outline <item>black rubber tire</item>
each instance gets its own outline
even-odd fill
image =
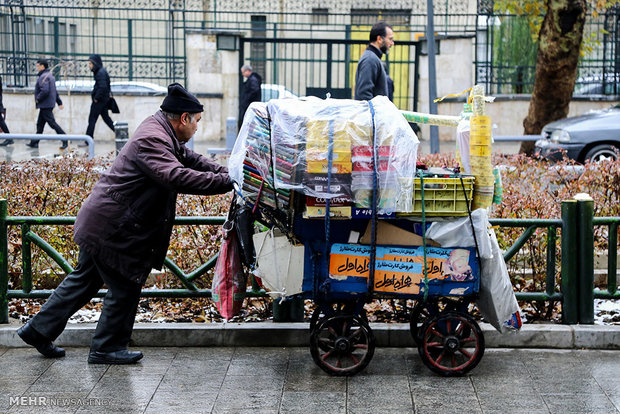
[[[607,159],[610,160],[616,160],[618,157],[618,153],[619,149],[613,145],[604,144],[598,145],[590,149],[586,154],[584,158],[585,160],[589,160],[592,162],[599,162]]]
[[[324,318],[312,332],[310,339],[310,349],[313,360],[321,369],[333,376],[352,376],[363,370],[371,362],[375,348],[375,338],[367,322],[357,315],[346,315],[342,314]]]
[[[456,312],[440,313],[426,323],[422,330],[421,341],[418,345],[418,352],[424,364],[432,371],[446,377],[461,376],[473,369],[480,361],[484,353],[485,347],[484,336],[478,324],[472,317],[465,313]]]

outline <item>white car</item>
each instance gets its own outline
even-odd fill
[[[272,99],[291,98],[295,98],[299,96],[292,91],[282,85],[274,84],[261,84],[261,102],[267,102]]]

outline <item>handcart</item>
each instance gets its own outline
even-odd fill
[[[304,247],[302,256],[274,266],[277,275],[288,272],[294,264],[303,274],[299,289],[286,293],[312,300],[317,304],[310,322],[310,350],[314,362],[331,376],[351,376],[363,370],[372,359],[376,344],[363,306],[369,301],[378,298],[412,299],[417,301],[410,318],[411,333],[423,363],[433,371],[444,376],[464,375],[479,363],[485,351],[484,336],[477,322],[468,312],[480,289],[480,260],[477,246],[444,248],[432,245],[425,235],[427,223],[435,215],[471,216],[470,204],[474,191],[474,177],[452,172],[415,171],[417,146],[394,157],[378,138],[377,128],[390,128],[377,123],[375,115],[383,101],[376,105],[368,101],[372,121],[363,133],[369,136],[368,145],[356,146],[347,141],[346,134],[336,128],[333,121],[305,121],[303,127],[296,125],[288,131],[267,106],[252,106],[244,121],[240,136],[247,136],[246,142],[237,142],[229,163],[244,167],[235,181],[243,183],[243,191],[238,191],[247,209],[268,227],[278,227],[290,242]],[[356,155],[363,160],[370,156],[369,163],[358,162],[359,174],[345,184],[342,175],[355,175],[356,164],[349,158]],[[306,191],[315,180],[322,180],[313,190],[312,197],[295,191],[299,182],[304,181]],[[391,237],[401,231],[418,238],[419,243],[404,243]],[[300,101],[285,115],[292,119],[299,119],[305,103]],[[343,191],[364,208],[348,207],[338,197]],[[395,166],[416,173],[408,177],[390,175]],[[390,145],[398,148],[400,133],[388,135]],[[290,139],[298,137],[303,128],[307,137],[302,146]],[[304,154],[304,176],[298,180],[300,154]],[[401,195],[407,193],[404,209],[402,197],[393,198],[392,187]],[[283,250],[274,243],[271,254],[282,256]],[[357,132],[360,123],[346,120]],[[359,112],[345,113],[354,121]],[[314,130],[319,127],[325,132],[317,135]],[[320,116],[330,111],[321,107]],[[404,216],[395,211],[408,211]]]
[[[294,226],[296,236],[303,241],[305,254],[304,260],[303,297],[315,301],[316,307],[310,322],[310,348],[313,359],[318,366],[329,374],[337,376],[351,376],[363,370],[372,359],[375,347],[375,339],[364,310],[364,304],[372,299],[383,298],[414,299],[417,304],[412,311],[410,324],[412,336],[417,345],[421,359],[432,371],[445,376],[463,375],[477,365],[484,353],[484,337],[478,323],[468,313],[469,304],[474,300],[479,289],[480,268],[475,248],[447,249],[425,246],[416,248],[392,245],[378,245],[371,241],[370,245],[349,244],[346,239],[352,231],[362,231],[369,221],[365,219],[331,220],[328,206],[324,221],[297,217]],[[381,220],[411,226],[411,220],[378,219],[375,208],[370,222],[373,233]],[[450,272],[455,266],[449,262],[453,259],[467,262],[462,267],[468,270],[462,273]],[[464,197],[470,198],[465,190]]]

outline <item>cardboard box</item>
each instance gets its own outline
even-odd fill
[[[303,182],[304,186],[314,193],[328,193],[342,195],[350,198],[352,196],[351,189],[351,174],[333,174],[329,178],[328,174],[312,173],[305,173],[304,175]],[[330,183],[330,188],[328,192],[328,179]]]
[[[427,284],[424,272],[424,252],[422,247],[402,247],[376,246],[375,271],[373,283],[373,290],[379,292],[414,295],[421,294]],[[432,294],[438,294],[460,296],[474,292],[479,272],[474,248],[451,248],[447,249],[428,247],[426,253],[426,260],[428,284]],[[369,276],[370,246],[347,244],[334,244],[331,249],[329,267],[329,276],[332,280],[332,284],[341,284],[354,283]]]
[[[307,206],[303,217],[310,218],[326,218],[326,207]],[[330,217],[334,217],[351,218],[351,206],[333,207],[330,206]]]
[[[423,241],[422,237],[416,234],[400,228],[384,221],[377,221],[377,239],[376,244],[381,245],[415,246],[423,246]],[[367,245],[370,244],[371,238],[371,225],[370,221],[364,233],[360,238],[359,243]],[[438,243],[428,238],[426,240],[427,246],[436,247],[441,247]]]
[[[348,197],[336,197],[330,199],[330,207],[351,207],[351,199]],[[326,198],[321,198],[306,196],[306,206],[317,207],[326,207]]]
[[[307,161],[306,170],[309,173],[327,173],[329,164],[327,160],[321,161]],[[331,174],[350,174],[352,170],[352,166],[351,162],[342,162],[344,163],[336,162],[332,162]]]

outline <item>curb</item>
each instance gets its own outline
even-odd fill
[[[134,325],[131,346],[184,347],[205,346],[286,347],[309,346],[309,336],[308,323],[288,323],[258,322],[256,323],[211,323],[207,324],[187,323],[169,323],[165,324],[139,323]],[[620,326],[590,325],[556,325],[548,324],[524,325],[519,332],[500,334],[488,323],[479,323],[484,334],[486,348],[546,348],[569,349],[620,349]],[[376,345],[380,347],[415,347],[409,331],[409,323],[371,323],[370,326],[376,338]],[[80,347],[89,347],[96,324],[69,325],[55,342],[59,346]],[[12,324],[0,326],[0,347],[26,347],[16,332],[19,326]]]

